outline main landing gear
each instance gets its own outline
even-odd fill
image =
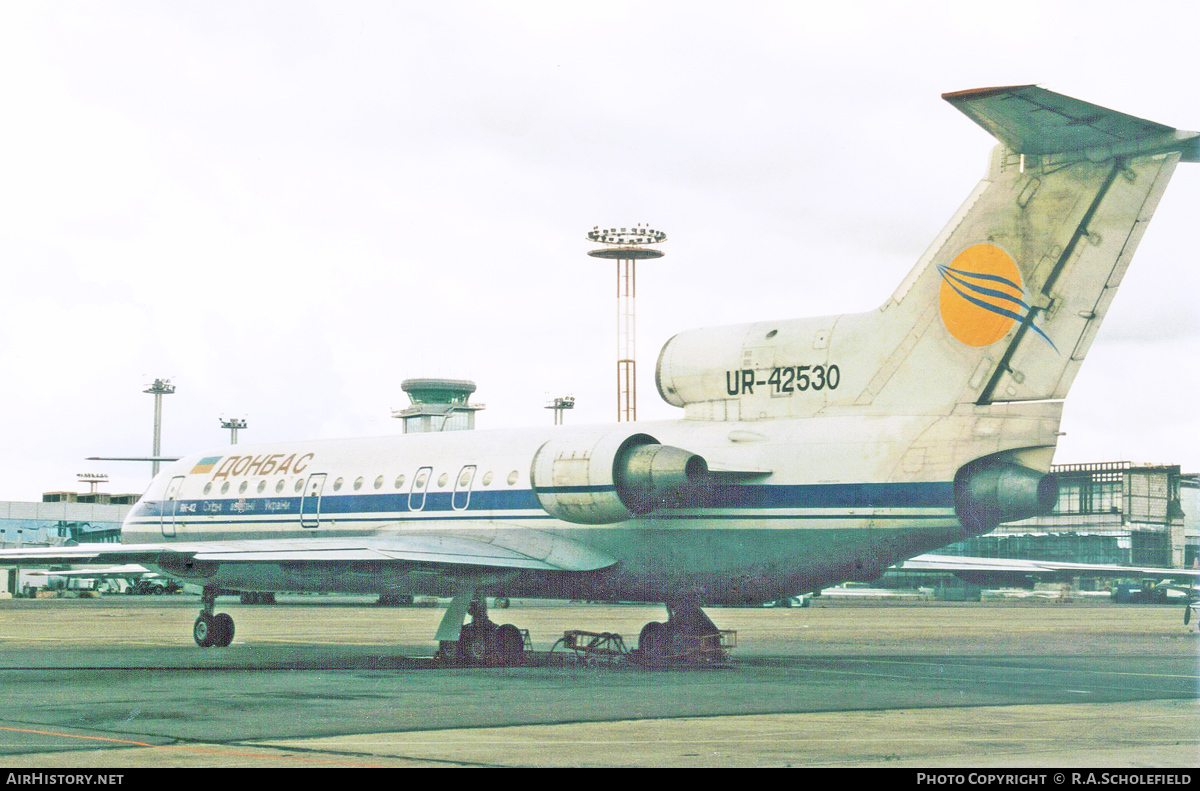
[[[458,665],[481,666],[513,666],[521,663],[524,658],[525,638],[522,632],[512,624],[497,625],[488,618],[486,600],[470,595],[463,613],[462,600],[458,595],[452,602],[438,631],[439,647],[436,657],[441,664],[449,666]],[[470,615],[472,620],[466,624],[462,624],[463,615]],[[454,627],[458,627],[457,639],[451,639]]]
[[[732,639],[733,633],[718,629],[702,610],[698,601],[667,603],[668,619],[665,623],[652,622],[645,625],[640,632],[636,658],[647,664],[687,663],[712,664],[725,662],[728,658],[727,649],[733,647]]]
[[[220,647],[228,647],[232,641],[235,629],[232,617],[226,613],[213,614],[217,592],[217,588],[207,588],[203,590],[201,599],[202,605],[201,611],[193,626],[193,636],[196,643],[203,648],[215,646]]]

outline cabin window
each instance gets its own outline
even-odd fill
[[[487,471],[482,479],[483,486],[489,486],[493,479],[493,475],[491,471]]]
[[[203,494],[207,495],[211,492],[212,486],[212,481],[206,483],[203,489]]]
[[[264,493],[266,486],[266,481],[264,480],[258,484],[257,489],[257,493]]]
[[[228,481],[227,481],[222,484],[222,486],[220,491],[221,495],[227,493],[230,485]]]
[[[343,478],[340,477],[335,480],[333,487],[334,491],[339,491],[342,487],[344,482]]]
[[[384,482],[384,475],[379,475],[375,480],[373,485],[376,490],[380,489]]]
[[[240,485],[238,490],[239,494],[244,494],[248,487],[248,481],[243,481]]]
[[[304,478],[299,478],[296,482],[294,486],[294,491],[298,493],[302,491],[304,482]]]
[[[353,488],[355,491],[360,490],[363,484],[364,479],[361,475],[354,481]]]
[[[425,488],[427,479],[427,473],[423,471],[418,474],[413,487],[417,490],[422,490]]]
[[[395,480],[394,485],[394,489],[401,489],[405,481],[405,477],[403,474],[399,474]]]
[[[464,470],[460,477],[458,484],[459,488],[466,488],[471,482],[471,472]]]
[[[508,485],[515,485],[519,478],[519,474],[517,470],[512,470],[508,476],[507,481]]]
[[[284,490],[285,483],[284,479],[280,479],[277,483],[275,489],[276,493],[280,493]]]
[[[438,479],[438,484],[439,488],[444,488],[448,481],[448,473],[442,473]]]

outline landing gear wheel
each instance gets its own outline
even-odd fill
[[[524,649],[524,639],[519,629],[514,624],[505,624],[497,628],[493,636],[494,650],[497,663],[503,666],[517,665],[523,657]]]
[[[482,625],[470,624],[462,629],[459,643],[461,655],[468,664],[478,666],[487,664],[492,654],[495,630]]]
[[[226,647],[230,645],[233,639],[235,630],[234,622],[231,616],[226,613],[220,613],[213,616],[213,626],[216,632],[213,644],[218,647]]]
[[[696,636],[686,634],[679,629],[670,630],[664,641],[664,653],[673,659],[685,658],[697,653],[697,648],[701,640]]]
[[[193,636],[196,643],[203,648],[211,647],[215,644],[216,630],[213,617],[202,613],[193,624]]]
[[[668,636],[666,624],[659,622],[646,623],[639,634],[638,649],[647,658],[658,658],[664,653]]]

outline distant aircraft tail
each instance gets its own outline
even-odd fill
[[[911,328],[862,394],[866,401],[929,399],[935,389],[960,404],[1064,398],[1099,328],[1137,246],[1178,161],[1200,161],[1200,137],[1031,86],[952,92],[943,97],[999,140],[985,178],[885,306],[884,312],[907,313]]]

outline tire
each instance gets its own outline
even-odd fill
[[[193,637],[195,641],[201,648],[205,648],[213,646],[216,635],[216,628],[212,617],[202,614],[194,621],[193,630]]]
[[[165,591],[163,587],[158,585],[155,585],[152,590],[154,595],[163,595]]]
[[[493,654],[493,640],[494,632],[486,627],[477,627],[471,625],[463,628],[459,639],[460,653],[468,664],[478,666],[488,664]]]
[[[643,627],[639,635],[638,649],[645,657],[660,657],[664,652],[666,640],[666,624],[659,622],[650,622]]]
[[[514,624],[504,624],[497,629],[493,636],[494,647],[497,663],[506,666],[518,664],[524,656],[524,639],[519,629]]]
[[[219,613],[213,616],[213,625],[216,633],[212,644],[218,647],[226,647],[230,645],[233,639],[235,631],[235,626],[232,617],[226,613]]]
[[[686,634],[679,630],[673,630],[664,641],[667,654],[673,659],[692,659],[698,656],[698,647],[701,641],[698,637]]]

